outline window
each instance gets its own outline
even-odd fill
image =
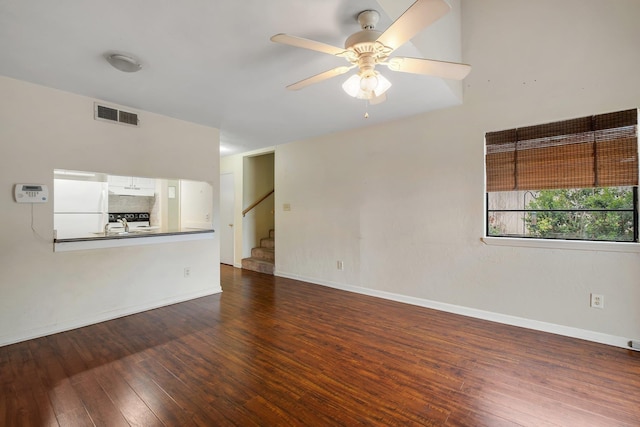
[[[514,237],[579,240],[638,242],[638,162],[637,109],[628,110],[527,127],[487,133],[485,137],[486,149],[486,235],[496,237]]]

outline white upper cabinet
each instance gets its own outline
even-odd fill
[[[109,193],[118,195],[141,196],[154,196],[155,192],[155,179],[151,178],[121,176],[109,175],[108,179],[109,189]]]

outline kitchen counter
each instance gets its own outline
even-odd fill
[[[59,252],[106,248],[117,247],[130,246],[199,240],[204,240],[213,238],[214,229],[201,229],[189,228],[164,230],[159,228],[154,228],[144,229],[139,228],[132,229],[127,233],[121,231],[113,230],[105,235],[104,233],[93,233],[88,235],[66,238],[58,238],[54,239],[54,252]]]

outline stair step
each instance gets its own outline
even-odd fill
[[[260,246],[266,248],[274,248],[275,246],[275,239],[273,238],[262,238],[260,241]]]
[[[252,258],[248,258],[242,259],[242,268],[244,269],[258,272],[272,275],[274,274],[275,266],[273,262],[251,257]]]
[[[256,248],[252,248],[251,253],[251,257],[254,258],[266,260],[272,262],[274,262],[275,258],[275,248],[257,247]]]

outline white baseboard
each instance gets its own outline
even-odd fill
[[[555,334],[623,348],[633,350],[629,345],[630,339],[598,332],[524,318],[461,306],[382,291],[331,282],[297,275],[280,271],[273,273],[279,277],[288,278],[342,290],[423,307],[479,319]]]
[[[95,314],[89,318],[73,319],[54,324],[41,327],[17,334],[11,334],[0,337],[0,347],[6,345],[67,331],[118,318],[162,307],[202,297],[221,293],[223,290],[219,287],[216,289],[210,289],[187,294],[179,295],[143,304],[126,307]]]

